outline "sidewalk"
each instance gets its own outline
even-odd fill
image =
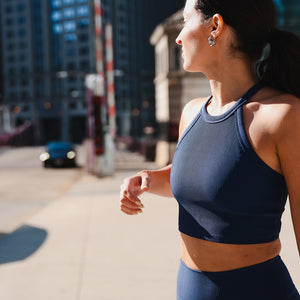
[[[177,229],[177,203],[172,199],[164,198],[147,194],[143,195],[144,213],[137,216],[127,216],[119,211],[119,187],[125,177],[145,168],[155,168],[154,164],[145,162],[136,154],[119,153],[117,164],[118,171],[115,176],[100,179],[85,173],[65,196],[45,208],[29,219],[27,223],[12,234],[0,239],[0,298],[6,300],[132,300],[138,299],[149,300],[169,300],[176,299],[176,279],[179,260],[179,235]],[[295,282],[300,290],[300,264],[291,230],[290,219],[285,216],[282,238],[284,245],[282,256],[290,269]]]
[[[31,218],[17,231],[0,239],[0,298],[6,300],[94,300],[175,299],[177,269],[179,261],[179,242],[177,228],[177,204],[171,199],[147,195],[142,199],[146,209],[142,215],[128,216],[119,211],[119,187],[125,177],[141,169],[155,167],[153,163],[145,163],[138,155],[122,153],[118,158],[117,164],[118,170],[115,176],[100,179],[86,174],[74,185],[64,197],[43,209]]]

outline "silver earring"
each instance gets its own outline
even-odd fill
[[[212,36],[211,35],[208,39],[209,44],[211,47],[215,45],[215,42]]]

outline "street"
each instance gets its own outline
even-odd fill
[[[141,155],[125,152],[118,152],[116,159],[116,174],[110,177],[100,178],[87,174],[85,169],[43,169],[38,159],[40,152],[44,148],[0,149],[0,191],[1,195],[0,208],[1,232],[5,234],[0,239],[0,298],[7,300],[119,300],[171,300],[176,298],[176,278],[179,261],[180,249],[179,234],[177,228],[177,205],[173,198],[165,198],[146,193],[142,198],[145,208],[143,214],[136,216],[127,216],[119,211],[119,187],[123,179],[142,169],[155,168],[155,164],[143,161]],[[281,239],[283,247],[281,255],[289,270],[298,290],[300,290],[300,273],[299,260],[288,205],[283,217]],[[79,148],[79,163],[84,166],[84,149]]]
[[[124,178],[143,168],[155,168],[153,163],[144,161],[141,155],[125,152],[117,152],[115,176],[99,178],[77,170],[43,170],[33,158],[39,153],[39,149],[19,149],[27,159],[22,168],[14,166],[19,177],[35,173],[44,176],[49,171],[60,178],[55,179],[51,177],[51,184],[56,188],[55,199],[47,198],[48,203],[37,207],[36,212],[32,210],[30,215],[19,216],[22,220],[16,229],[0,238],[0,298],[7,300],[134,300],[142,299],[149,300],[155,299],[159,300],[176,299],[176,279],[180,250],[177,226],[177,204],[174,200],[147,194],[142,197],[146,209],[141,216],[127,216],[119,210],[119,187]],[[7,157],[18,156],[16,152],[6,153],[7,161],[18,161]],[[66,187],[60,191],[59,186],[70,182],[70,188]],[[63,179],[63,174],[68,175],[73,182]],[[30,165],[28,157],[32,157]],[[43,193],[38,190],[37,195]],[[37,202],[39,197],[34,196]],[[26,196],[28,204],[30,199]],[[19,195],[25,194],[24,190]]]
[[[82,174],[82,167],[84,163],[84,158],[81,149],[83,148],[78,146],[78,168],[43,168],[38,156],[44,151],[44,147],[23,147],[21,148],[4,148],[0,149],[0,233],[10,232],[17,227],[30,216],[46,205],[50,202],[62,196]]]

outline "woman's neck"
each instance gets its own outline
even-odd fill
[[[213,73],[209,76],[212,95],[213,95],[211,103],[211,106],[221,110],[231,104],[238,100],[243,94],[255,84],[258,80],[253,71],[250,63],[244,60],[240,59],[234,59],[230,61],[223,62],[221,66],[215,69]]]

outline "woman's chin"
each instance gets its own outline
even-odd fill
[[[191,66],[188,62],[184,61],[183,66],[183,68],[184,70],[189,72],[191,70]]]
[[[193,66],[185,62],[183,64],[183,69],[188,72],[200,72],[200,70],[196,69],[195,66]]]

